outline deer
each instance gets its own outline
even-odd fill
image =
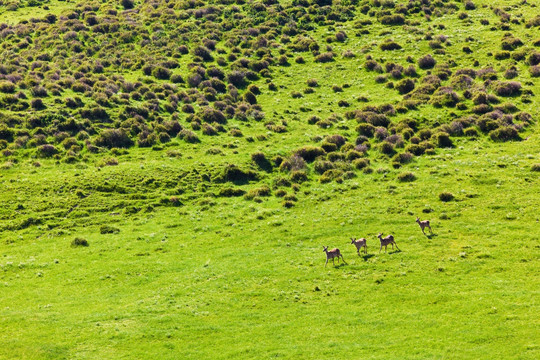
[[[396,244],[393,236],[391,235],[389,235],[383,238],[382,235],[382,233],[380,233],[376,236],[379,238],[381,246],[380,247],[380,251],[378,252],[381,252],[383,245],[385,248],[385,254],[387,250],[387,245],[392,244],[392,250],[395,244],[396,246],[396,248],[401,251]]]
[[[326,254],[327,260],[326,258],[325,268],[327,264],[329,259],[332,259],[333,263],[333,264],[335,267],[334,258],[337,258],[339,264],[339,260],[340,256],[341,258],[345,264],[347,264],[346,263],[339,249],[337,248],[331,249],[333,250],[328,250],[328,246],[323,246],[323,250]]]
[[[356,247],[358,256],[360,256],[359,252],[362,247],[364,248],[364,253],[367,254],[367,242],[365,238],[358,239],[352,238],[351,239],[351,244],[354,244]]]
[[[433,232],[430,226],[430,221],[428,220],[421,221],[417,216],[416,221],[419,225],[424,235],[426,235],[424,231],[424,228],[428,227],[430,231],[431,234],[433,234]]]

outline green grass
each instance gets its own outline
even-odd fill
[[[58,217],[59,227],[48,230],[44,225],[3,233],[1,271],[3,288],[2,326],[2,353],[5,358],[117,358],[129,357],[192,358],[247,358],[258,357],[315,358],[334,355],[375,358],[439,358],[444,357],[487,358],[490,353],[509,359],[518,354],[525,359],[538,357],[537,285],[538,247],[535,243],[538,215],[535,208],[536,194],[530,190],[539,186],[538,176],[529,170],[540,148],[537,134],[523,143],[504,144],[480,143],[477,150],[454,149],[420,160],[410,168],[419,179],[411,183],[400,183],[383,174],[364,175],[342,184],[309,182],[298,195],[302,200],[292,209],[283,209],[274,197],[257,204],[241,199],[210,198],[209,202],[180,208],[161,208],[149,214],[113,215],[105,212],[78,219]],[[8,208],[20,203],[26,208],[36,207],[41,195],[32,190],[50,176],[73,187],[81,177],[95,174],[95,170],[45,164],[37,172],[22,179],[14,169],[3,172],[2,181],[12,195],[25,189],[32,193],[7,200]],[[324,268],[322,245],[341,248],[348,265]],[[402,252],[378,253],[377,232],[393,233]],[[134,163],[102,168],[110,180],[121,179],[129,168],[141,168]],[[369,255],[358,257],[348,238],[352,236],[367,236]],[[431,219],[435,235],[430,238],[422,235],[414,216]],[[120,228],[119,234],[100,235],[99,228],[103,222]],[[75,236],[87,239],[90,247],[73,248],[69,245]],[[438,200],[439,192],[451,191],[457,199],[446,204]],[[156,153],[147,152],[145,170],[155,173],[152,165]],[[112,193],[106,204],[110,205],[126,196]],[[172,170],[181,168],[179,163],[169,165]],[[80,205],[96,196],[91,193]],[[52,207],[63,207],[53,200]]]
[[[127,107],[149,108],[149,99],[119,101],[123,91],[110,96],[109,121],[83,118],[80,110],[65,107],[64,98],[78,96],[86,106],[95,106],[105,90],[97,86],[85,93],[77,93],[67,86],[44,98],[47,110],[0,110],[0,187],[0,359],[250,359],[273,358],[302,359],[336,358],[403,359],[536,359],[540,357],[538,207],[539,172],[530,170],[540,162],[540,134],[537,104],[540,82],[529,75],[526,59],[496,59],[490,55],[501,51],[501,40],[507,32],[521,39],[528,54],[536,51],[537,28],[524,25],[535,16],[540,2],[478,1],[466,20],[458,18],[465,4],[455,1],[436,2],[438,14],[409,13],[406,26],[383,26],[376,18],[388,9],[372,6],[373,16],[360,12],[361,1],[354,9],[355,19],[344,21],[300,21],[302,9],[291,9],[291,2],[282,2],[287,21],[314,25],[311,31],[299,27],[299,34],[316,39],[323,54],[329,44],[336,55],[334,63],[315,63],[315,54],[290,50],[282,33],[270,38],[270,73],[251,82],[262,91],[256,98],[266,116],[262,120],[229,118],[218,136],[203,135],[184,111],[163,111],[171,95],[204,93],[184,84],[167,91],[168,82],[144,75],[140,67],[119,60],[146,61],[151,64],[173,59],[180,65],[173,72],[187,78],[193,64],[218,67],[229,75],[239,64],[198,61],[191,53],[175,57],[179,43],[194,48],[204,36],[212,37],[212,21],[195,16],[183,3],[172,6],[135,1],[137,12],[124,13],[117,2],[79,4],[50,0],[49,9],[22,7],[14,11],[0,11],[0,23],[10,24],[15,33],[5,31],[0,53],[7,59],[0,72],[0,82],[10,71],[21,75],[14,92],[33,100],[32,83],[43,76],[43,86],[60,86],[55,71],[65,80],[99,60],[110,60],[103,73],[83,72],[86,80],[139,82],[157,93],[157,108],[140,125],[154,135],[165,122],[174,119],[201,139],[193,145],[177,137],[149,148],[91,149],[104,129],[120,127],[135,115],[120,116]],[[450,136],[454,147],[437,147],[397,168],[379,149],[381,140],[369,138],[368,171],[353,169],[349,161],[331,161],[343,174],[327,183],[311,163],[306,166],[307,181],[294,183],[291,172],[279,170],[274,162],[280,156],[287,160],[298,148],[323,145],[327,135],[339,134],[345,138],[344,150],[355,146],[357,119],[347,117],[346,112],[389,103],[398,108],[405,98],[396,90],[374,80],[381,74],[364,69],[368,54],[382,66],[388,62],[417,67],[416,87],[434,70],[419,70],[416,60],[429,53],[441,64],[452,61],[449,70],[493,68],[500,81],[507,68],[515,65],[523,91],[521,96],[501,97],[499,105],[511,103],[520,110],[505,110],[509,116],[524,110],[533,118],[528,126],[518,127],[520,141],[494,142],[474,117],[469,127],[478,131],[478,137]],[[458,89],[461,107],[437,107],[425,99],[416,108],[390,116],[389,133],[403,120],[414,119],[419,127],[411,133],[418,136],[427,129],[436,134],[457,119],[473,117],[474,102]],[[89,25],[77,35],[82,51],[74,52],[72,44],[58,52],[70,28],[60,17],[75,9],[83,13],[81,22],[94,12],[100,21],[119,21],[121,32],[94,32]],[[56,136],[70,118],[89,133],[87,141],[78,138],[78,149],[66,150]],[[234,183],[223,179],[224,168],[232,164],[258,178],[254,181]],[[127,29],[135,32],[136,40],[102,52],[85,52],[95,46],[114,41]],[[40,134],[60,151],[51,158],[40,158],[35,146],[28,143]],[[340,248],[347,264],[325,266],[324,246]],[[393,234],[401,251],[379,251],[379,233]],[[262,24],[226,14],[218,18],[241,29]],[[44,51],[52,54],[48,70],[28,69]],[[227,42],[239,34],[226,32],[217,45],[225,59],[232,51]],[[349,238],[367,237],[368,255],[358,255]],[[442,53],[436,54],[428,42],[439,35],[449,36]],[[325,129],[307,122],[314,114],[324,120],[333,116],[338,119]],[[476,77],[471,91],[495,93],[487,81]],[[275,166],[262,170],[250,159],[260,152]],[[390,38],[402,45],[402,50],[382,51],[379,44]],[[415,219],[430,220],[434,235],[424,236]],[[57,25],[29,21],[50,13],[58,15]],[[251,49],[239,46],[238,58],[258,59]],[[348,35],[344,43],[325,41],[342,29]],[[239,5],[239,15],[256,14],[253,3]],[[515,22],[502,23],[494,7],[507,11]],[[60,115],[37,126],[30,123],[43,114]],[[238,108],[240,102],[218,93],[216,99]],[[308,78],[319,81],[312,93],[305,93]],[[278,66],[280,51],[287,55],[290,66]],[[193,27],[185,39],[176,22]],[[192,102],[198,117],[204,105],[200,98]],[[318,159],[345,156],[346,152],[337,150]],[[227,189],[247,194],[235,197],[221,196]],[[85,239],[89,246],[73,246],[74,239]],[[271,196],[254,193],[267,185]],[[449,202],[439,200],[444,192],[454,196]],[[373,24],[362,26],[355,21],[369,19]],[[235,138],[229,130],[239,129],[243,135]],[[356,58],[341,57],[349,49]],[[297,56],[303,56],[305,64],[294,63]],[[405,181],[398,180],[405,173],[414,174]],[[114,49],[124,54],[115,60]],[[441,85],[451,86],[452,76]],[[79,130],[67,134],[75,139]],[[462,52],[467,45],[474,53]]]

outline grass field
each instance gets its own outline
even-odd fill
[[[540,357],[539,254],[540,129],[538,125],[539,77],[534,75],[539,39],[535,18],[540,1],[478,1],[424,1],[422,5],[401,1],[335,1],[330,7],[322,1],[263,3],[129,1],[80,3],[59,1],[1,10],[0,46],[0,126],[0,359],[324,359],[536,359]],[[324,246],[339,248],[347,264],[325,265]],[[399,249],[380,249],[377,233],[393,234]],[[357,255],[350,237],[366,237],[368,254]],[[319,44],[321,50],[294,50],[307,36]],[[434,234],[423,235],[415,218],[430,219]],[[433,68],[423,68],[420,59],[429,52],[437,61]],[[380,46],[393,39],[402,49],[387,51]],[[519,89],[509,94],[499,87],[518,81]],[[170,70],[169,79],[161,78],[156,65]],[[213,84],[190,84],[197,74]],[[408,79],[415,90],[400,93]],[[334,53],[332,61],[319,61],[324,53]],[[244,84],[237,84],[238,71],[247,76]],[[201,41],[210,48],[193,50]],[[219,39],[213,51],[209,38]],[[47,22],[32,20],[49,15]],[[179,74],[186,82],[172,81]]]

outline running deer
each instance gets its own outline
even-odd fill
[[[351,244],[353,244],[356,246],[357,250],[357,254],[360,255],[359,252],[362,247],[364,248],[364,253],[367,254],[367,243],[365,238],[358,239],[352,238],[351,239]]]
[[[323,246],[323,250],[326,254],[327,260],[326,258],[325,268],[327,264],[329,259],[332,259],[333,263],[333,264],[335,267],[334,258],[337,258],[339,264],[339,260],[340,256],[341,258],[345,264],[347,264],[346,263],[339,249],[335,248],[331,250],[328,250],[328,246]]]
[[[385,254],[387,250],[387,245],[392,244],[392,250],[395,244],[398,251],[399,250],[400,250],[395,242],[394,237],[391,235],[389,235],[383,238],[382,235],[382,233],[380,233],[376,236],[379,238],[381,246],[380,245],[380,249],[379,253],[381,251],[383,246],[385,247]]]
[[[419,225],[424,235],[425,235],[424,228],[429,228],[431,234],[433,234],[432,230],[430,226],[430,222],[429,220],[421,221],[417,216],[416,221]]]

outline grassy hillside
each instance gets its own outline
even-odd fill
[[[540,187],[540,131],[538,127],[540,80],[539,1],[230,1],[124,1],[78,2],[52,1],[0,1],[0,102],[0,181],[2,188],[0,215],[0,358],[50,359],[139,358],[325,358],[539,358],[538,191]],[[323,245],[340,248],[347,264],[325,265]],[[393,234],[400,250],[379,251],[379,233]],[[367,237],[368,255],[357,255],[350,237]],[[430,219],[434,233],[424,237],[415,219]]]

